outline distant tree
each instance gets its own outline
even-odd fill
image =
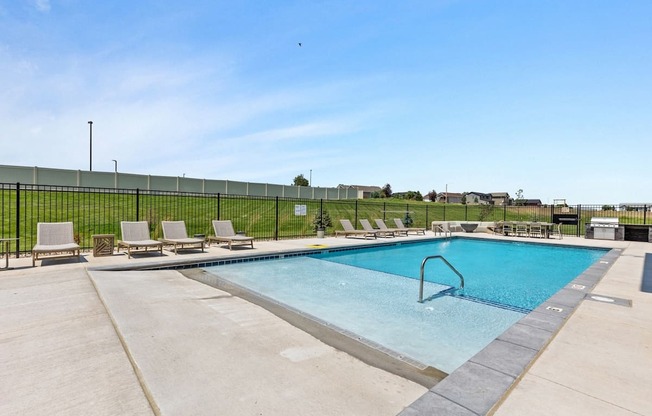
[[[525,203],[523,195],[523,191],[522,189],[518,189],[515,194],[516,196],[514,203],[515,205],[520,206],[525,205]]]
[[[615,209],[616,208],[612,205],[603,205],[602,208],[603,211],[614,211]]]
[[[371,198],[380,198],[381,196],[380,192],[376,191],[373,191],[370,195]]]
[[[380,192],[382,198],[389,198],[392,196],[392,192],[391,185],[388,183],[384,185]]]
[[[403,193],[402,199],[412,200],[419,201],[423,201],[423,197],[420,192],[421,191],[409,191],[404,194]]]
[[[430,201],[435,202],[437,198],[437,194],[435,190],[433,189],[425,195],[425,198],[429,199]]]
[[[293,181],[293,186],[309,186],[309,181],[302,175],[304,174],[299,174],[301,175],[296,176]]]
[[[466,204],[467,200],[467,197],[465,193],[461,198],[461,204]]]

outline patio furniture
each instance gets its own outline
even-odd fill
[[[145,249],[145,253],[150,248],[154,248],[162,255],[163,242],[150,239],[149,225],[147,221],[138,221],[134,222],[122,221],[121,224],[122,240],[117,242],[117,252],[122,247],[127,249],[128,258],[131,258],[132,250]]]
[[[358,230],[355,229],[349,219],[339,219],[340,222],[344,230],[336,230],[335,235],[336,237],[341,234],[345,236],[345,238],[349,236],[362,236],[365,238],[370,237],[377,238],[377,234],[376,231]]]
[[[416,234],[421,234],[425,235],[426,228],[414,227],[407,227],[403,224],[402,220],[398,218],[394,218],[394,221],[398,230],[402,231],[404,230],[409,234],[410,232],[414,232]]]
[[[375,232],[377,236],[382,237],[395,237],[395,235],[393,231],[387,230],[380,230],[374,229],[367,219],[361,219],[359,220],[364,230],[370,232]]]
[[[401,229],[397,228],[389,228],[382,219],[375,219],[375,222],[378,227],[378,229],[382,231],[386,231],[394,233],[394,235],[399,236],[404,235],[402,236],[407,236],[408,234],[408,229],[404,228]]]
[[[74,228],[72,222],[57,222],[55,223],[37,223],[37,242],[32,251],[32,266],[34,267],[37,260],[44,254],[56,254],[55,258],[70,257],[77,257],[81,262],[80,247],[74,240]]]
[[[216,236],[209,236],[208,239],[209,246],[211,241],[214,241],[218,243],[228,243],[229,250],[232,250],[233,244],[242,245],[250,245],[253,250],[253,245],[254,237],[247,236],[243,234],[239,234],[235,232],[231,220],[212,220],[212,225]]]
[[[188,237],[184,221],[162,221],[162,228],[164,237],[160,239],[164,244],[173,246],[175,255],[178,254],[178,249],[192,249],[201,248],[201,251],[204,252],[205,238],[200,238]]]
[[[476,223],[461,223],[460,226],[466,233],[472,233],[478,226],[478,224]]]

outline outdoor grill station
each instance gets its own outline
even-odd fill
[[[619,218],[592,217],[589,224],[586,224],[585,237],[589,239],[612,240],[623,241],[625,238],[624,226],[619,224]]]

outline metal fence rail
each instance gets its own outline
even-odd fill
[[[392,218],[399,218],[413,226],[429,228],[432,221],[537,221],[562,223],[562,234],[583,236],[585,222],[590,222],[591,217],[618,217],[623,224],[647,224],[647,207],[641,210],[613,210],[611,206],[602,205],[552,206],[539,207],[448,204],[376,199],[366,200],[342,200],[228,195],[217,193],[162,191],[148,190],[14,184],[0,183],[0,238],[21,238],[15,246],[16,254],[30,252],[36,241],[37,222],[73,221],[76,241],[85,249],[92,248],[92,234],[113,234],[120,238],[120,222],[144,220],[149,222],[152,239],[162,237],[161,220],[185,220],[189,234],[212,235],[211,220],[228,219],[232,221],[235,229],[262,240],[297,238],[316,235],[314,220],[322,209],[330,218],[335,229],[341,228],[338,219],[348,219],[358,227],[361,218],[371,219],[380,218],[393,225]]]

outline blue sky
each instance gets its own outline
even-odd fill
[[[88,170],[89,166],[89,120],[93,120],[93,171],[113,171],[116,158],[120,172],[288,184],[301,173],[316,186],[333,187],[339,184],[390,185],[394,191],[468,191],[517,193],[547,202],[561,197],[572,203],[652,202],[651,172],[652,152],[652,2],[648,0],[431,1],[164,1],[0,0],[0,164]]]

